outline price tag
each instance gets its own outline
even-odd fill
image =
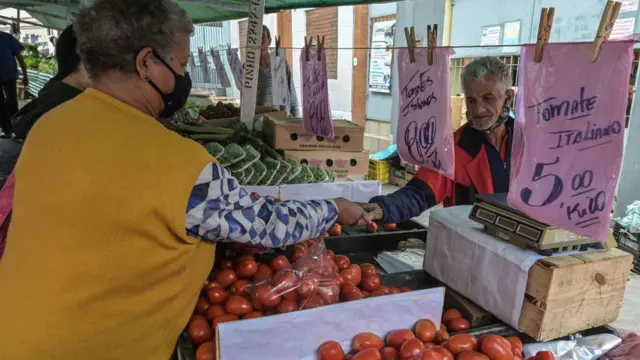
[[[622,159],[629,76],[631,70],[633,42],[613,42],[603,44],[597,62],[589,62],[592,44],[545,44],[542,62],[534,63],[535,45],[522,47],[520,67],[520,90],[518,97],[516,124],[512,154],[512,173],[508,198],[510,205],[538,221],[604,242],[608,238],[610,215]]]
[[[286,107],[286,111],[290,116],[290,108],[288,107],[289,101],[289,87],[287,73],[287,63],[284,54],[284,50],[280,50],[280,56],[276,56],[275,51],[270,54],[271,59],[272,85],[272,99],[274,107],[279,108],[282,106]]]
[[[307,62],[305,51],[302,51],[300,60],[302,72],[302,87],[304,128],[308,132],[321,137],[334,139],[334,132],[329,101],[328,86],[328,78],[326,64],[326,51],[322,51],[320,60],[318,59],[316,47],[309,47],[309,59]]]
[[[200,64],[200,69],[203,77],[203,81],[206,83],[212,82],[211,81],[209,70],[209,65],[207,57],[205,52],[204,52],[202,48],[198,48],[198,53]]]
[[[419,48],[414,50],[415,62],[410,64],[408,48],[398,50],[399,88],[399,107],[397,137],[398,151],[402,160],[415,165],[432,169],[448,177],[453,179],[455,166],[454,155],[454,143],[450,106],[450,57],[453,52],[451,48],[439,48],[433,49],[433,61],[430,67],[427,62],[427,48]]]
[[[244,76],[243,65],[238,55],[238,49],[234,49],[228,48],[227,51],[227,57],[230,68],[234,79],[235,85],[237,89],[242,90],[242,85]]]
[[[214,64],[217,76],[219,80],[222,87],[226,88],[231,86],[230,81],[220,55],[219,51],[211,49],[210,51]]]

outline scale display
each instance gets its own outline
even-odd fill
[[[506,193],[494,194],[478,195],[469,215],[470,219],[482,224],[487,232],[519,247],[535,250],[544,255],[551,255],[558,252],[581,250],[589,245],[601,245],[598,241],[578,235],[563,229],[553,227],[535,220],[509,206],[506,200]],[[604,247],[615,247],[615,241],[611,234],[609,240]]]

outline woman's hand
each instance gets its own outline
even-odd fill
[[[372,220],[372,216],[368,213],[358,204],[346,199],[342,198],[334,199],[338,209],[338,222],[342,225],[348,226],[355,225],[364,225]]]

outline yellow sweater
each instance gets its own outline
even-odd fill
[[[0,263],[0,359],[66,360],[81,359],[169,359],[179,334],[188,321],[202,285],[213,264],[215,245],[186,236],[185,225],[187,200],[199,174],[208,162],[214,161],[200,145],[167,130],[154,119],[107,95],[95,90],[88,91],[44,115],[29,135],[16,168],[16,187],[13,216],[4,257]]]

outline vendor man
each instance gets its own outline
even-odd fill
[[[515,92],[511,87],[511,74],[508,66],[496,57],[482,57],[471,62],[464,69],[461,76],[462,87],[465,95],[468,122],[454,133],[455,149],[455,174],[452,180],[430,169],[421,168],[405,187],[389,195],[374,197],[364,208],[373,213],[374,219],[392,223],[407,221],[435,205],[442,203],[445,207],[459,205],[469,205],[473,203],[476,194],[507,193],[509,188],[510,158],[514,119],[510,114]]]

